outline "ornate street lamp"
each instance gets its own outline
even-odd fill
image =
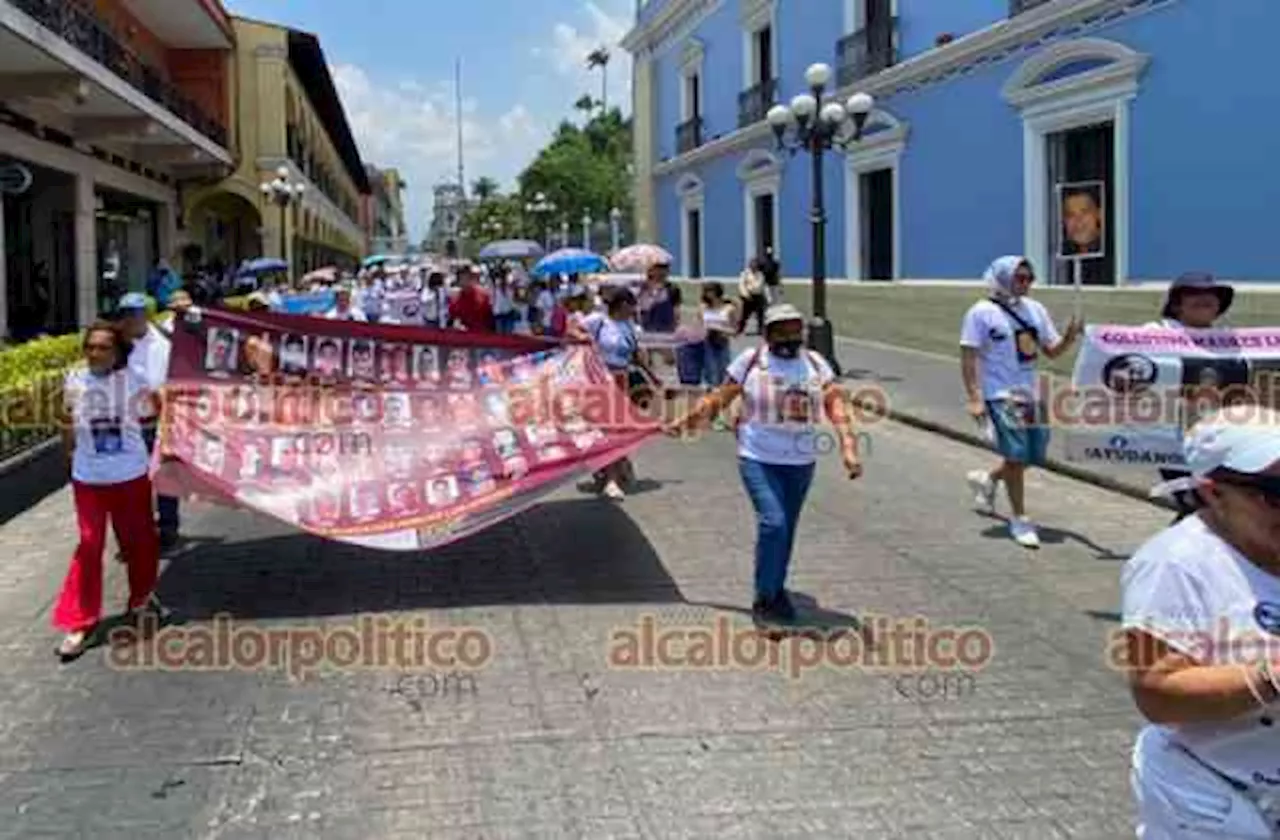
[[[539,192],[534,195],[533,201],[526,203],[525,209],[528,214],[535,217],[535,224],[541,230],[545,248],[550,252],[550,234],[547,222],[557,208],[554,202],[549,201],[544,193]]]
[[[592,220],[589,211],[584,211],[582,218],[582,248],[589,251],[591,247],[591,240],[590,231]]]
[[[620,246],[620,225],[622,213],[617,207],[613,207],[609,213],[611,228],[611,237],[612,251],[615,252],[619,250]]]
[[[795,96],[788,105],[776,104],[768,111],[767,119],[775,134],[779,150],[787,151],[793,156],[803,149],[811,154],[813,199],[811,212],[813,268],[812,285],[812,319],[809,326],[809,345],[829,360],[838,376],[842,373],[835,358],[833,326],[827,317],[826,298],[825,209],[823,183],[823,155],[831,149],[844,150],[861,140],[864,127],[875,103],[870,94],[856,92],[844,103],[824,98],[826,87],[831,82],[832,70],[827,64],[815,63],[806,70],[805,80],[811,92]]]
[[[276,172],[276,178],[260,184],[260,190],[265,198],[279,206],[280,222],[279,258],[283,261],[287,261],[287,211],[290,206],[301,199],[306,190],[306,184],[291,182],[289,167],[281,165]],[[290,276],[293,274],[290,266]]]
[[[560,229],[560,239],[562,248],[567,248],[569,239],[569,223],[567,218],[562,218]]]

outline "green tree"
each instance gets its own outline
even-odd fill
[[[479,202],[484,203],[499,194],[499,185],[494,179],[487,176],[483,176],[475,181],[472,186],[472,194]]]

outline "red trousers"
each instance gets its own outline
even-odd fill
[[[72,482],[79,534],[79,542],[53,611],[53,626],[65,632],[87,631],[99,622],[102,608],[106,530],[109,519],[126,563],[130,593],[129,608],[135,609],[144,605],[154,589],[158,575],[160,544],[152,507],[152,485],[146,475],[133,481],[111,485],[90,485]]]

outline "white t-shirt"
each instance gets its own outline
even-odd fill
[[[145,380],[128,368],[100,377],[94,375],[86,367],[70,371],[65,380],[64,400],[71,413],[75,441],[72,462],[73,481],[93,485],[107,485],[128,482],[141,477],[148,472],[149,454],[141,432],[141,419],[151,413],[148,408],[150,391]]]
[[[423,318],[426,323],[435,324],[443,321],[447,317],[449,304],[449,293],[444,287],[434,288],[427,288],[422,291],[421,298],[423,305]]]
[[[129,369],[153,391],[159,391],[167,379],[171,347],[171,340],[154,324],[149,322],[146,332],[142,338],[134,342],[128,361]]]
[[[808,465],[815,462],[817,453],[816,426],[824,414],[823,388],[836,380],[829,363],[816,353],[805,349],[797,359],[782,359],[762,348],[745,350],[730,365],[727,371],[729,379],[743,386],[742,418],[738,430],[738,453],[740,457],[768,464],[789,465]]]
[[[514,311],[514,302],[511,293],[502,289],[494,288],[491,294],[491,303],[492,311],[495,316],[504,316]]]
[[[1126,564],[1122,573],[1123,628],[1141,629],[1177,650],[1207,665],[1252,663],[1269,649],[1274,662],[1280,647],[1280,578],[1261,570],[1209,529],[1199,516],[1191,516],[1146,542]],[[1172,743],[1179,744],[1220,773],[1251,786],[1255,792],[1270,796],[1280,794],[1280,726],[1262,726],[1260,709],[1226,722],[1157,727]],[[1280,704],[1272,712],[1280,713]]]
[[[968,310],[963,320],[960,342],[961,346],[977,349],[982,389],[985,400],[1004,400],[1016,393],[1022,393],[1028,398],[1034,398],[1036,363],[1044,348],[1056,345],[1061,339],[1050,315],[1040,302],[1023,296],[1006,304],[1028,325],[1038,331],[1038,346],[1034,348],[1034,358],[1020,358],[1017,335],[1023,327],[998,305],[990,300],[980,301]]]

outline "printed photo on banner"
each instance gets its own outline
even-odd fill
[[[376,381],[376,375],[374,342],[367,339],[356,339],[351,341],[351,346],[348,370],[348,375],[353,379],[368,381]]]
[[[427,501],[430,506],[437,508],[443,508],[453,505],[457,500],[459,496],[456,476],[442,476],[430,480],[427,484]]]
[[[399,344],[383,344],[380,348],[380,358],[379,365],[381,381],[386,384],[406,385],[412,380],[410,349],[407,345]]]
[[[261,477],[263,473],[263,467],[266,461],[266,442],[258,438],[248,438],[243,440],[239,448],[239,463],[238,476],[241,481],[253,481]]]
[[[435,431],[441,429],[447,422],[446,410],[442,397],[435,394],[427,394],[420,397],[417,404],[417,415],[420,423],[425,430]]]
[[[285,334],[281,339],[279,355],[279,365],[282,373],[294,375],[304,375],[309,371],[308,356],[308,338],[302,335],[294,334]]]
[[[467,349],[456,348],[449,351],[446,364],[445,377],[450,388],[458,390],[471,390],[474,381],[473,377],[471,355]]]
[[[383,425],[391,427],[410,428],[413,424],[413,416],[408,395],[403,393],[391,393],[383,395]]]
[[[352,487],[349,494],[350,502],[350,511],[352,519],[358,522],[366,522],[375,520],[382,515],[382,511],[380,485],[374,482],[361,482]]]
[[[439,351],[435,346],[416,346],[414,357],[414,374],[416,379],[421,387],[435,387],[440,384],[441,376],[439,361]]]
[[[337,377],[342,373],[343,353],[343,344],[340,339],[325,337],[316,339],[314,353],[313,372],[322,378],[332,378]]]
[[[388,501],[388,510],[391,515],[398,517],[412,516],[421,512],[421,502],[418,490],[415,484],[411,482],[395,482],[388,485],[387,491]]]
[[[238,370],[240,336],[237,330],[229,328],[218,328],[207,331],[207,346],[204,365],[207,370],[215,373],[228,374]]]
[[[196,453],[196,461],[197,467],[205,472],[218,476],[222,475],[225,464],[225,447],[221,439],[213,435],[205,433],[201,437]]]
[[[316,527],[327,528],[335,526],[341,518],[342,510],[341,501],[337,493],[326,489],[320,489],[315,491],[311,499],[302,501],[300,515],[303,521]]]
[[[1105,183],[1101,181],[1058,183],[1056,207],[1058,217],[1056,226],[1059,238],[1058,256],[1064,259],[1087,259],[1105,257]]]

